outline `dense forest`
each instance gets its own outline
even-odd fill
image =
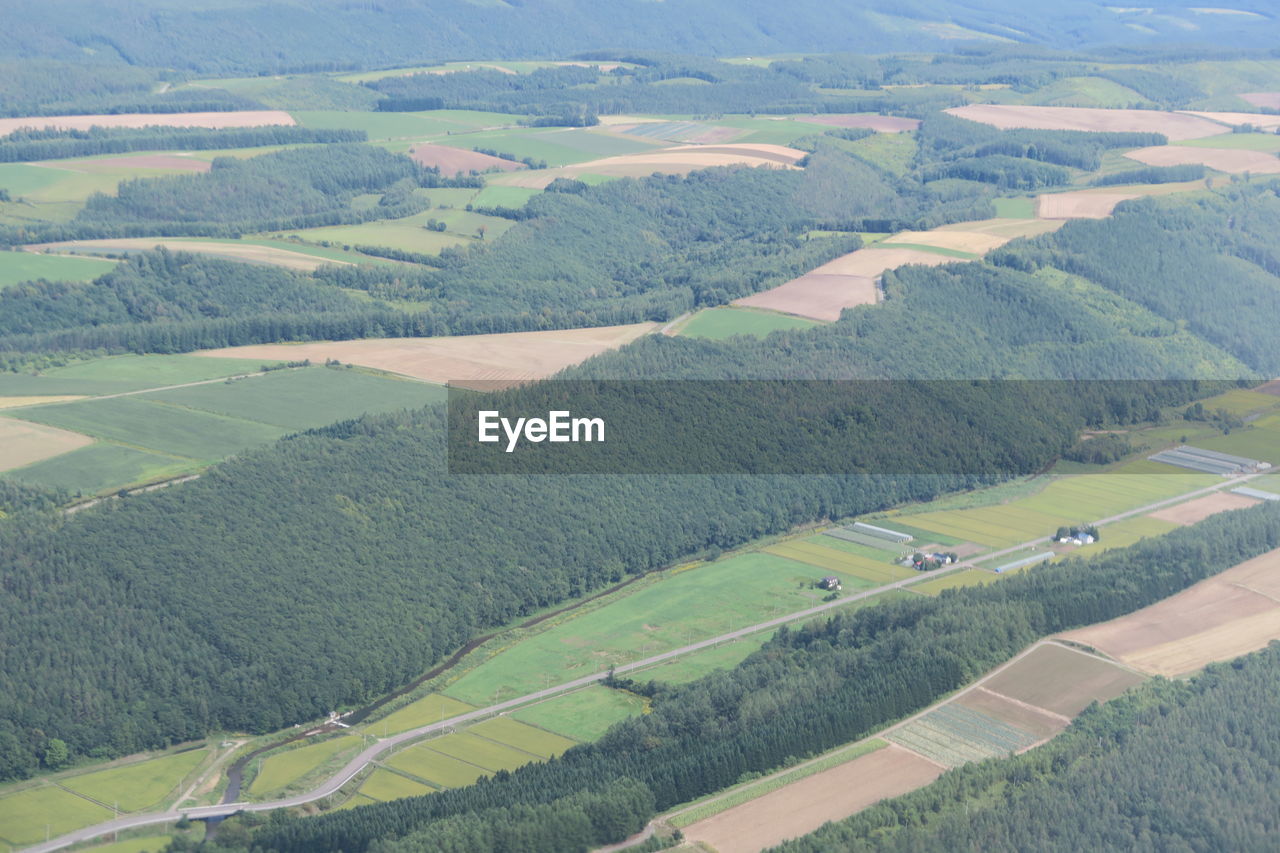
[[[635,819],[630,826],[598,826],[587,844],[565,847],[556,835],[559,812],[572,809],[569,798],[631,780],[648,789],[656,812],[704,796],[739,779],[871,734],[885,724],[919,710],[1007,659],[1041,636],[1134,611],[1246,559],[1280,546],[1280,504],[1218,515],[1197,525],[1087,559],[1075,559],[983,587],[956,589],[934,599],[912,597],[837,615],[795,630],[784,629],[739,666],[682,686],[651,685],[652,712],[616,725],[598,742],[574,748],[557,760],[527,766],[465,788],[264,826],[254,838],[255,848],[286,853],[440,850],[501,851],[501,840],[518,832],[525,840],[522,850],[560,853],[618,840],[640,827],[643,817],[620,802],[618,813]],[[500,815],[493,810],[500,803],[510,810]]]
[[[969,765],[951,772],[923,790],[878,804],[848,819],[828,825],[806,837],[774,848],[781,853],[836,853],[846,851],[906,851],[926,853],[962,850],[1115,851],[1141,849],[1270,850],[1280,829],[1280,704],[1280,643],[1267,649],[1210,669],[1188,681],[1154,680],[1101,707],[1089,709],[1063,734],[1026,755]]]
[[[1270,319],[1280,314],[1280,260],[1274,236],[1280,231],[1280,200],[1274,183],[1234,183],[1216,193],[1202,193],[1190,198],[1141,200],[1125,203],[1106,221],[1074,220],[1055,233],[1007,247],[993,254],[992,263],[1024,271],[1056,269],[1087,279],[1173,323],[1180,323],[1200,337],[1269,376],[1280,372],[1280,345]]]

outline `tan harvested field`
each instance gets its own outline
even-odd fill
[[[978,254],[983,254],[1006,243],[1013,238],[987,232],[954,229],[950,230],[908,231],[896,234],[882,241],[880,245],[903,243],[930,246]]]
[[[990,234],[1010,239],[1036,236],[1058,230],[1066,222],[1062,220],[1050,219],[1015,219],[998,218],[987,220],[959,223],[938,227],[933,233],[953,230],[966,232]]]
[[[806,778],[685,828],[683,832],[687,839],[708,844],[720,853],[753,853],[812,831],[829,821],[845,818],[883,799],[913,791],[933,781],[943,772],[943,768],[900,746],[892,744],[854,760]]]
[[[0,118],[0,136],[5,136],[24,128],[71,130],[87,130],[92,127],[115,128],[138,128],[150,126],[177,127],[195,127],[215,129],[297,124],[289,113],[278,110],[245,111],[101,115]]]
[[[1246,93],[1238,96],[1256,106],[1265,108],[1280,109],[1280,92],[1258,92],[1254,93]]]
[[[142,154],[87,160],[45,162],[32,164],[84,172],[114,171],[120,169],[162,169],[179,171],[206,172],[212,168],[212,161],[174,154]]]
[[[1280,157],[1267,152],[1233,149],[1224,149],[1183,146],[1155,146],[1128,152],[1124,156],[1144,164],[1154,166],[1170,166],[1190,164],[1201,164],[1218,171],[1233,173],[1250,172],[1260,174],[1280,173]]]
[[[44,425],[0,417],[0,471],[6,471],[24,466],[93,444],[93,439],[85,435]]]
[[[805,156],[804,152],[781,145],[749,143],[740,144],[682,145],[626,155],[614,156],[572,165],[505,177],[498,182],[502,185],[542,189],[559,177],[573,178],[585,174],[621,177],[644,177],[655,173],[681,175],[697,170],[721,166],[742,165],[752,167],[798,168],[795,164]]]
[[[1064,729],[1071,720],[1065,715],[1053,713],[1037,706],[1010,698],[981,686],[954,700],[954,704],[985,714],[1028,732],[1042,739],[1051,737]]]
[[[1246,496],[1225,492],[1219,492],[1150,513],[1149,517],[1182,525],[1191,525],[1220,512],[1246,508],[1256,505],[1261,501]]]
[[[436,383],[477,381],[523,381],[545,378],[600,353],[620,347],[658,328],[654,323],[579,329],[431,338],[374,339],[296,344],[263,344],[204,351],[199,356],[323,361],[329,359],[388,371]]]
[[[1267,130],[1273,130],[1280,126],[1280,115],[1271,115],[1258,113],[1236,112],[1181,111],[1188,115],[1199,117],[1230,126],[1251,125]]]
[[[1163,134],[1173,141],[1218,135],[1223,132],[1223,124],[1191,114],[1142,110],[986,104],[971,104],[946,110],[949,114],[1005,129],[1017,128],[1121,132],[1154,132]]]
[[[492,169],[503,171],[513,171],[526,168],[524,164],[474,151],[442,145],[422,144],[413,147],[409,153],[409,157],[426,166],[438,168],[443,175],[451,175],[474,171],[481,172]]]
[[[1276,379],[1263,384],[1254,389],[1255,391],[1276,396],[1280,396],[1280,379]]]
[[[143,251],[161,247],[174,251],[197,253],[232,260],[273,265],[304,271],[312,271],[326,264],[351,265],[350,262],[328,259],[276,247],[226,242],[206,242],[167,238],[113,238],[108,239],[71,241],[30,245],[26,249],[34,251],[73,252],[81,254],[106,253],[120,251]]]
[[[82,399],[83,395],[64,395],[60,396],[0,396],[0,409],[39,405],[49,403],[65,402]]]
[[[883,133],[893,133],[917,130],[921,120],[890,116],[859,114],[834,114],[802,118],[807,123],[811,123],[844,128],[866,128]]]
[[[875,303],[878,297],[875,281],[884,271],[911,264],[937,265],[957,261],[958,259],[934,253],[910,249],[870,248],[859,250],[831,261],[806,274],[770,290],[736,300],[733,304],[769,309],[828,322],[838,320],[843,308]]]
[[[773,289],[736,300],[732,304],[778,311],[828,322],[837,321],[846,307],[875,303],[878,297],[875,279],[863,276],[822,274],[815,272],[801,276]]]
[[[1177,676],[1196,670],[1212,662],[1229,659],[1255,650],[1280,637],[1280,549],[1258,556],[1146,608],[1118,619],[1063,634],[1063,638],[1092,646],[1143,671],[1166,676]]]
[[[1062,220],[1083,218],[1100,219],[1110,216],[1120,202],[1142,197],[1137,193],[1109,192],[1098,192],[1086,190],[1040,195],[1037,201],[1037,215],[1043,219]]]
[[[983,682],[983,687],[992,692],[1067,717],[1073,717],[1094,701],[1105,702],[1144,680],[1142,676],[1101,658],[1055,644],[1046,644],[1035,649],[1010,666]]]

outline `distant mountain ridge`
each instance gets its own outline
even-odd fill
[[[1100,0],[857,0],[832,3],[825,0],[495,0],[121,0],[6,0],[0,36],[0,58],[94,59],[204,73],[246,73],[376,67],[447,59],[559,57],[582,51],[609,49],[661,50],[717,56],[836,51],[872,53],[949,50],[964,42],[1002,40],[1060,47],[1210,45],[1271,49],[1280,34],[1280,16],[1264,0],[1224,0],[1222,9],[1191,5],[1197,0],[1153,2],[1140,8],[1110,7]]]

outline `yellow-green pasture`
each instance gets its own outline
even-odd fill
[[[395,711],[384,718],[367,722],[362,727],[365,731],[378,736],[387,736],[441,721],[474,709],[474,706],[441,694],[432,693],[425,696]]]
[[[869,587],[888,583],[910,577],[914,570],[893,564],[887,560],[879,561],[813,542],[792,540],[769,546],[763,549],[768,553],[805,563],[837,574],[861,587]]]
[[[29,789],[0,798],[0,840],[12,846],[26,846],[86,826],[111,819],[114,815],[111,809],[98,805],[85,798],[53,785],[47,785]]]
[[[182,783],[185,778],[201,764],[208,754],[209,749],[193,749],[61,780],[60,785],[103,803],[115,805],[123,811],[135,811],[159,804]]]
[[[250,791],[256,796],[261,796],[283,789],[306,776],[342,752],[353,751],[363,743],[360,738],[350,735],[338,737],[278,753],[262,759],[261,767],[251,784]]]

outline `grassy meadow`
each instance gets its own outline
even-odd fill
[[[812,328],[821,324],[811,320],[777,313],[744,308],[720,307],[702,310],[695,314],[679,328],[680,336],[722,340],[738,335],[762,337],[774,331]]]

